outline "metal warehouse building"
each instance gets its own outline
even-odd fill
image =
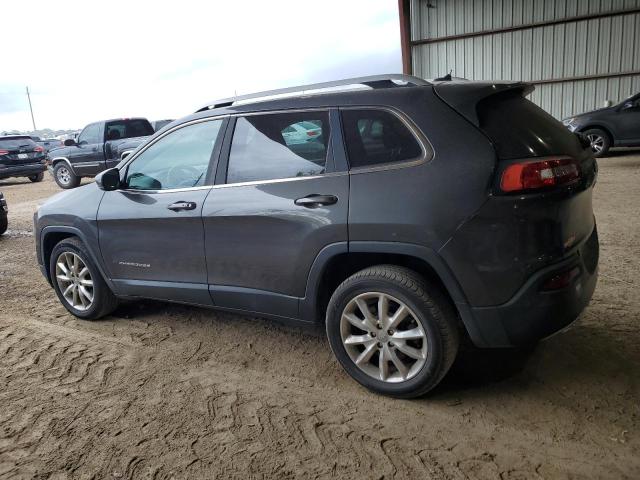
[[[454,76],[477,80],[521,80],[535,83],[536,89],[529,98],[558,118],[602,107],[607,100],[617,103],[640,90],[640,0],[399,0],[403,61],[404,72],[427,78],[438,78],[450,72]]]

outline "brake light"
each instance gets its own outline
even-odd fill
[[[37,146],[34,148],[34,152],[44,152],[44,148],[41,146]]]
[[[10,152],[7,150],[0,150],[0,155],[6,155]]]
[[[311,137],[318,135],[318,132],[316,131],[307,131],[307,135]]]
[[[576,182],[581,176],[580,168],[576,160],[570,157],[549,157],[547,158],[521,161],[510,165],[503,171],[500,183],[501,190],[508,193],[513,192],[537,189],[570,184]]]
[[[574,279],[580,275],[580,271],[579,267],[574,267],[574,268],[563,272],[548,279],[542,286],[541,290],[546,291],[558,290],[564,288],[568,286],[572,283]]]

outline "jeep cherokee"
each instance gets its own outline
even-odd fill
[[[120,298],[154,298],[282,319],[324,323],[332,351],[347,372],[361,384],[377,392],[401,398],[420,396],[434,387],[448,371],[465,336],[479,347],[506,347],[530,344],[569,325],[587,305],[596,285],[599,248],[591,201],[597,169],[592,153],[560,123],[524,97],[534,88],[522,83],[430,82],[410,76],[391,75],[360,78],[251,95],[214,102],[158,133],[116,167],[98,174],[96,182],[53,197],[35,213],[37,256],[43,273],[68,311],[82,319],[95,319],[112,312]],[[305,141],[289,141],[286,132],[299,126],[314,133]]]

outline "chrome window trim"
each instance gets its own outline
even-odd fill
[[[116,191],[129,193],[140,194],[154,194],[173,193],[194,191],[210,189],[214,186],[211,185],[203,185],[205,186],[190,187],[169,189],[159,190],[154,190],[132,189],[117,189]]]
[[[323,178],[344,176],[348,175],[348,172],[331,172],[324,174],[307,176],[297,177],[290,177],[284,178],[263,180],[243,182],[229,183],[214,185],[211,187],[214,189],[246,186],[259,185],[264,185],[300,181]]]
[[[365,106],[353,106],[339,107],[339,111],[348,110],[372,110],[385,111],[394,115],[406,126],[418,143],[422,151],[422,155],[414,158],[400,161],[383,163],[371,166],[349,167],[349,173],[356,174],[392,170],[417,166],[432,161],[435,156],[435,151],[430,141],[405,113],[395,108],[384,106],[369,105]],[[349,162],[348,146],[345,138],[344,142],[347,158],[347,162]]]
[[[122,189],[117,190],[129,193],[151,194],[185,192],[210,188],[215,189],[239,186],[264,185],[330,177],[344,176],[414,167],[428,162],[435,158],[435,152],[431,143],[421,131],[404,112],[387,106],[367,105],[360,106],[328,106],[292,109],[285,109],[231,113],[201,118],[177,125],[168,130],[144,146],[141,150],[136,152],[125,159],[126,163],[120,169],[125,169],[141,154],[148,148],[167,135],[183,127],[208,121],[220,120],[257,115],[263,115],[289,113],[300,113],[318,111],[330,113],[331,109],[344,110],[371,110],[386,111],[396,116],[411,132],[418,142],[422,151],[422,155],[416,158],[366,167],[350,167],[349,171],[341,172],[333,172],[303,177],[288,177],[264,180],[231,183],[174,189],[156,190]]]

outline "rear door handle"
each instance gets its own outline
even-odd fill
[[[330,205],[337,203],[338,199],[335,195],[327,195],[313,194],[305,197],[300,198],[296,199],[294,203],[297,205],[302,206],[309,208],[316,208],[321,206]]]
[[[179,201],[169,205],[167,208],[174,211],[193,210],[196,208],[196,203],[194,202]]]

